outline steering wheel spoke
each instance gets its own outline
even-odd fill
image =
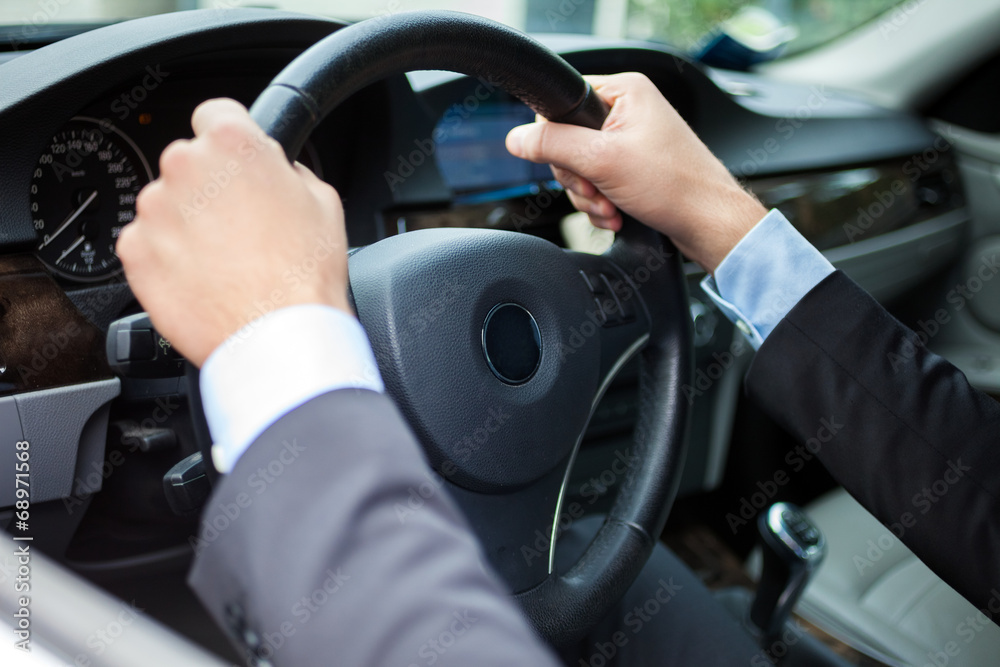
[[[565,472],[571,460],[568,456],[561,464],[528,486],[505,493],[490,494],[478,493],[450,483],[447,486],[451,496],[459,505],[479,539],[487,560],[513,594],[522,593],[542,584],[551,574],[552,554],[560,522],[555,520],[563,488]]]

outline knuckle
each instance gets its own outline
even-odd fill
[[[256,128],[256,131],[261,138],[261,140],[268,151],[273,153],[279,157],[285,160],[285,151],[283,146],[275,139],[269,135],[267,135],[261,128]]]
[[[217,120],[209,125],[206,130],[207,137],[215,144],[224,149],[235,149],[249,139],[250,133],[246,125],[238,119],[231,117],[226,117]]]
[[[645,74],[638,72],[627,72],[620,75],[623,82],[627,83],[629,86],[640,87],[648,87],[653,85],[651,80]]]
[[[116,243],[115,250],[126,270],[135,265],[138,256],[141,252],[141,245],[139,237],[141,236],[141,230],[135,223],[131,223],[123,228]]]
[[[324,211],[331,212],[336,212],[342,207],[341,200],[336,190],[331,186],[325,183],[321,182],[314,185],[312,189],[318,203]]]
[[[534,127],[534,131],[527,133],[523,145],[525,156],[532,161],[537,162],[543,159],[545,154],[545,146],[550,129],[548,123],[537,123]]]
[[[556,180],[564,186],[568,190],[584,196],[588,194],[587,190],[586,181],[572,172],[560,168],[555,174]]]
[[[137,218],[145,218],[152,214],[155,208],[156,195],[160,187],[159,181],[154,181],[142,189],[137,196],[135,203]],[[131,225],[126,225],[124,229],[128,229]]]
[[[160,158],[160,171],[162,176],[168,176],[186,171],[189,164],[191,148],[189,140],[181,139],[172,142],[162,152]]]
[[[252,147],[253,152],[265,158],[265,163],[270,164],[275,163],[279,160],[284,164],[290,167],[293,164],[286,159],[284,150],[280,143],[270,136],[258,126],[255,124],[248,127],[242,138],[234,148]]]
[[[571,191],[568,191],[567,195],[571,203],[576,210],[583,212],[588,212],[590,208],[590,201],[586,198],[579,195]]]

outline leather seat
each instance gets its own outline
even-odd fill
[[[822,497],[807,508],[808,513],[825,535],[829,546],[828,555],[804,593],[797,610],[800,615],[862,652],[889,664],[939,667],[1000,665],[1000,629],[936,575],[842,488]]]

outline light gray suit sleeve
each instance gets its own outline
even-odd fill
[[[306,666],[337,666],[558,665],[553,653],[537,637],[496,578],[482,563],[480,550],[462,516],[424,460],[417,443],[392,402],[384,395],[362,390],[339,390],[317,397],[273,424],[244,454],[230,475],[221,479],[204,512],[189,584],[246,658],[254,657],[259,665]]]

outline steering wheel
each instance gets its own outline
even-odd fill
[[[681,392],[693,372],[685,279],[678,251],[664,237],[628,218],[611,249],[601,257],[569,252],[534,236],[496,230],[434,229],[393,236],[354,253],[349,260],[350,285],[358,316],[368,332],[387,390],[415,432],[435,472],[467,516],[488,557],[541,635],[558,646],[573,643],[605,616],[638,575],[664,527],[682,468],[688,405]],[[368,20],[337,31],[299,56],[276,77],[251,107],[251,115],[293,160],[316,125],[347,97],[383,77],[414,70],[449,70],[490,80],[548,119],[600,129],[609,109],[569,63],[527,36],[495,22],[465,14],[439,11],[405,13]],[[632,445],[611,469],[620,481],[620,490],[605,523],[579,560],[562,575],[552,569],[557,531],[587,508],[564,504],[570,470],[593,411],[616,373],[637,353],[641,359],[638,420]]]

